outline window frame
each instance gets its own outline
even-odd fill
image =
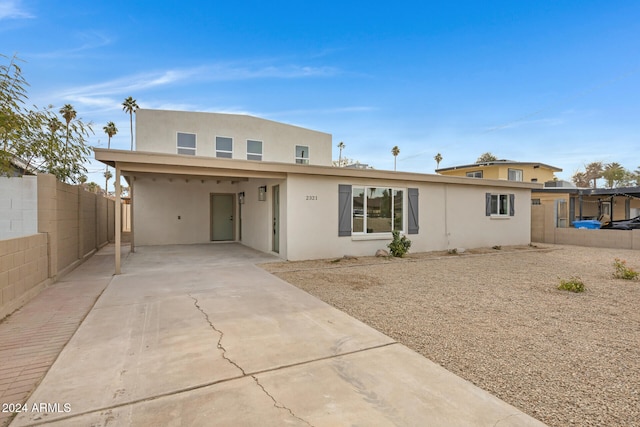
[[[523,170],[522,169],[508,168],[508,180],[510,181],[519,182],[523,182],[524,176]],[[516,178],[520,178],[518,179],[511,179],[511,176],[512,172],[516,174]]]
[[[217,135],[216,137],[215,135],[215,157],[218,158],[233,158],[233,137],[230,137]],[[223,139],[228,140],[226,139],[230,140],[231,144],[231,150],[223,150],[218,148],[218,144],[220,138],[221,141]],[[220,155],[220,154],[224,154],[225,155]]]
[[[176,153],[183,155],[191,155],[195,156],[197,151],[197,133],[186,132],[176,131]],[[187,147],[179,145],[179,135],[193,135],[194,145],[193,147]]]
[[[485,216],[493,218],[506,218],[515,216],[515,193],[485,193]],[[500,201],[504,198],[507,202],[504,206],[504,212],[501,213],[502,209],[500,209],[501,205]],[[494,209],[494,196],[495,198],[495,212]]]
[[[247,142],[246,151],[247,160],[260,161],[264,160],[263,159],[264,148],[264,144],[262,140],[248,139],[245,141]],[[252,152],[249,151],[249,143],[251,142],[260,143],[260,154]],[[253,156],[257,158],[250,158],[250,156]]]
[[[482,179],[483,177],[483,171],[481,170],[477,170],[479,171],[472,171],[466,172],[466,177],[473,178],[478,178]],[[480,174],[479,175],[479,176],[476,175]]]
[[[298,164],[309,164],[310,160],[309,152],[310,150],[308,145],[295,145],[295,149],[294,153],[295,163]],[[301,157],[298,156],[298,150],[299,146],[301,148],[305,148],[307,153],[307,157],[305,159],[304,154],[304,150],[302,150],[302,154],[303,153]]]
[[[407,224],[408,206],[409,189],[402,187],[391,187],[367,186],[353,185],[351,189],[351,232],[353,236],[378,236],[387,235],[396,230],[402,234],[407,234]],[[391,211],[390,214],[391,230],[387,231],[373,232],[368,232],[367,222],[368,220],[368,207],[367,205],[369,197],[367,195],[369,189],[376,189],[387,190],[391,193],[390,207]],[[356,217],[356,209],[354,202],[356,190],[363,189],[362,220],[362,231],[355,231],[354,224],[354,220]],[[402,202],[400,214],[401,216],[401,228],[396,228],[395,224],[396,210],[396,203],[395,198],[398,191],[402,192]]]

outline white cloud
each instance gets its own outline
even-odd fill
[[[0,2],[0,20],[11,19],[30,19],[35,17],[25,10],[21,8],[20,1],[5,0],[7,1]]]
[[[127,96],[151,89],[189,83],[203,82],[276,78],[284,79],[291,78],[325,77],[335,75],[339,71],[330,67],[312,67],[292,65],[280,66],[235,66],[231,64],[216,64],[195,67],[142,73],[126,76],[95,84],[70,88],[54,94],[54,98],[62,98],[69,102],[75,102],[94,106],[100,104],[107,106],[109,102],[108,96]],[[351,107],[355,108],[367,108],[365,107]]]
[[[61,58],[78,57],[80,53],[106,46],[112,43],[112,39],[102,33],[90,31],[91,32],[84,32],[76,34],[76,38],[82,43],[78,47],[42,53],[36,53],[29,55],[35,58],[43,58],[48,59]]]

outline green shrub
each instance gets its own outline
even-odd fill
[[[615,270],[613,275],[616,278],[627,280],[634,280],[639,278],[640,273],[631,268],[626,266],[626,261],[618,258],[615,258],[613,265]]]
[[[404,236],[400,237],[399,231],[392,231],[393,240],[387,246],[389,249],[391,255],[395,257],[402,257],[408,252],[411,245],[411,241]]]
[[[579,277],[574,276],[567,280],[563,280],[565,279],[560,280],[560,284],[558,285],[557,289],[564,290],[577,293],[584,292],[585,289],[584,284]]]

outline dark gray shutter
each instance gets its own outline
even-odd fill
[[[339,185],[339,236],[351,236],[352,198],[352,185]]]
[[[408,188],[408,234],[418,234],[419,230],[419,193],[418,188]]]
[[[510,216],[514,216],[515,214],[515,194],[509,194],[509,214]]]
[[[486,205],[485,212],[486,216],[491,216],[491,193],[486,193]]]

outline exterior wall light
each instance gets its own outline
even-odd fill
[[[266,201],[267,187],[268,186],[260,186],[258,189],[258,200],[261,201]]]

